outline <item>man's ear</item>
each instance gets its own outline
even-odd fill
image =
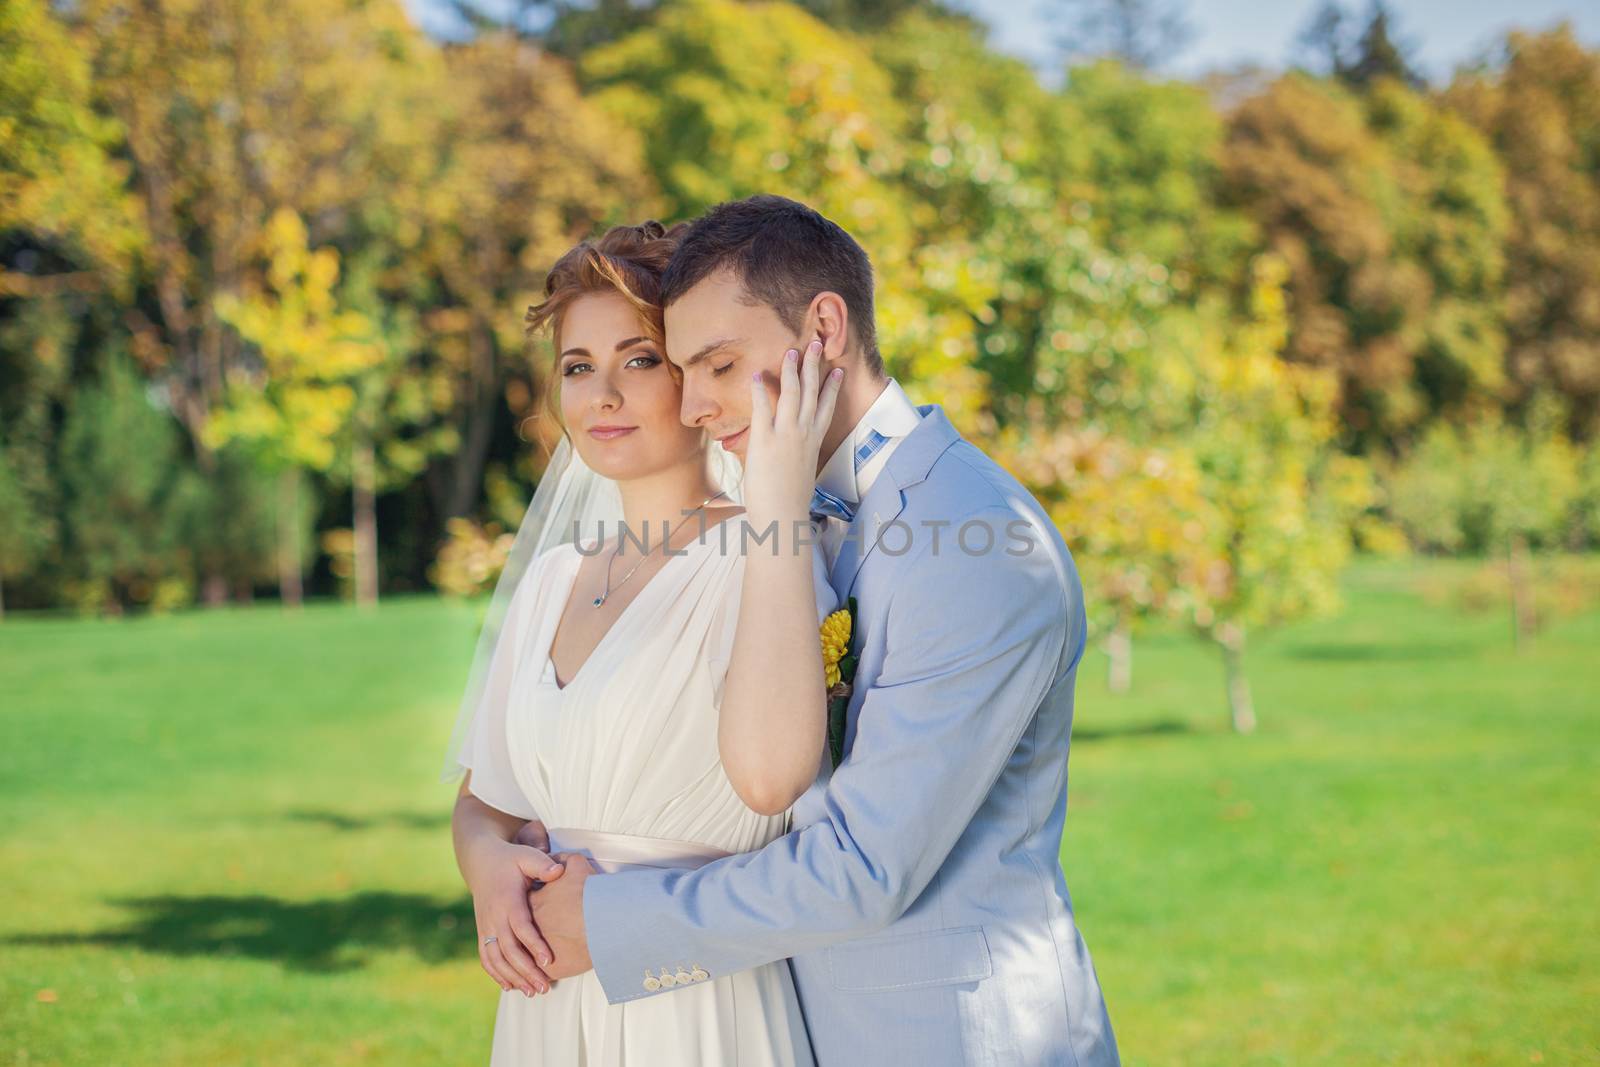
[[[801,344],[808,344],[814,337],[823,340],[823,356],[825,360],[839,360],[845,355],[849,347],[849,326],[848,307],[840,295],[831,291],[822,291],[814,297],[809,308]]]

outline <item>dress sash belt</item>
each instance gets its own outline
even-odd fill
[[[575,852],[585,854],[601,873],[637,868],[670,869],[694,869],[733,853],[693,842],[570,828],[549,828],[550,855],[560,852]]]

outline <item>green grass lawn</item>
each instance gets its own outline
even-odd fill
[[[1349,573],[1345,614],[1256,638],[1249,658],[1262,730],[1251,738],[1227,734],[1219,657],[1190,638],[1159,633],[1138,640],[1132,693],[1108,695],[1098,654],[1082,670],[1063,863],[1128,1064],[1568,1064],[1600,1061],[1600,610],[1555,619],[1530,650],[1512,651],[1505,612],[1469,614],[1418,593],[1468,574],[1469,564],[1366,563]],[[486,1062],[497,989],[477,966],[469,903],[457,879],[447,833],[452,789],[435,779],[475,635],[471,606],[420,597],[388,602],[376,614],[325,604],[289,618],[271,606],[115,622],[8,618],[0,636],[0,1064],[457,1064]]]

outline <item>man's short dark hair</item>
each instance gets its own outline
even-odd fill
[[[698,283],[725,268],[731,268],[751,300],[771,307],[786,327],[798,334],[811,300],[823,290],[838,293],[848,308],[849,324],[869,369],[880,375],[885,372],[877,345],[873,301],[873,272],[867,253],[844,229],[806,205],[781,196],[764,194],[718,204],[690,225],[662,276],[660,296],[663,307],[669,306]]]

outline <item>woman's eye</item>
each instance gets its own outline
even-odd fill
[[[562,377],[572,376],[578,370],[590,366],[586,363],[576,361],[567,365],[561,372]]]
[[[636,362],[643,361],[643,367],[651,367],[656,365],[660,362],[660,358],[651,353],[644,353],[629,360],[630,365]]]
[[[713,365],[711,372],[713,376],[720,376],[730,369],[734,362],[730,360],[729,362],[719,367]]]

